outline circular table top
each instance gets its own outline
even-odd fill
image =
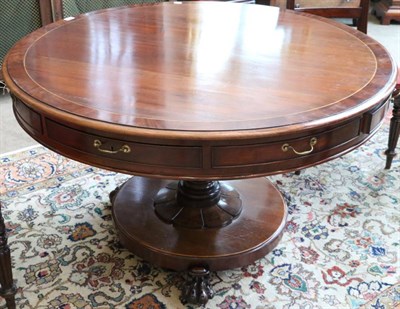
[[[351,28],[320,17],[279,10],[268,6],[215,2],[191,2],[187,3],[169,3],[109,9],[81,16],[71,21],[61,21],[41,29],[16,44],[5,60],[5,77],[12,91],[26,96],[29,103],[35,108],[75,122],[88,121],[88,125],[108,127],[112,130],[121,126],[126,130],[150,130],[155,134],[196,135],[200,138],[241,133],[251,134],[261,131],[272,134],[317,125],[323,122],[334,122],[366,110],[388,95],[394,86],[395,70],[391,58],[383,47],[371,38]]]

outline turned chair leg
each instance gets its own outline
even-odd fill
[[[13,282],[12,270],[10,249],[8,245],[6,233],[6,229],[3,217],[1,211],[1,203],[0,206],[0,282],[1,286],[0,291],[0,296],[4,297],[6,301],[7,308],[12,309],[16,308],[15,300],[16,288]]]
[[[392,161],[396,154],[395,152],[400,133],[400,87],[397,87],[392,96],[393,104],[393,117],[391,118],[390,127],[389,133],[388,148],[385,153],[387,157],[386,160],[386,164],[385,169],[390,169],[391,167]]]

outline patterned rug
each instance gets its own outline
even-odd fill
[[[340,158],[313,168],[304,169],[299,176],[292,173],[270,177],[285,197],[289,210],[289,217],[283,238],[276,248],[265,257],[246,267],[212,273],[211,282],[216,294],[204,308],[238,309],[245,308],[372,308],[379,309],[400,307],[400,160],[394,160],[391,171],[384,170],[388,125],[386,124],[367,144]],[[111,218],[108,193],[130,177],[87,166],[64,158],[40,146],[10,154],[0,155],[0,197],[7,226],[18,292],[16,296],[18,308],[195,308],[182,304],[179,297],[187,275],[154,267],[122,248],[118,243]]]

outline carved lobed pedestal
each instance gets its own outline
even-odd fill
[[[210,271],[222,270],[249,265],[272,250],[281,238],[287,215],[286,206],[279,191],[265,178],[229,181],[179,181],[162,180],[143,177],[133,177],[122,186],[111,193],[110,198],[113,204],[113,218],[121,243],[127,248],[142,258],[157,266],[178,271],[188,271],[188,279],[182,292],[181,299],[185,302],[200,304],[206,303],[214,295],[208,276]]]

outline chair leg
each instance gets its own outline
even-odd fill
[[[0,291],[0,295],[5,298],[7,307],[9,309],[15,309],[16,305],[15,300],[16,288],[13,282],[12,270],[10,249],[7,242],[6,229],[3,217],[1,211],[1,203],[0,205],[0,282],[1,286]]]
[[[396,156],[396,152],[395,152],[400,133],[400,88],[395,90],[392,97],[393,99],[393,117],[391,118],[390,127],[389,133],[388,148],[385,153],[387,157],[386,160],[386,164],[385,169],[391,169],[392,159]]]

